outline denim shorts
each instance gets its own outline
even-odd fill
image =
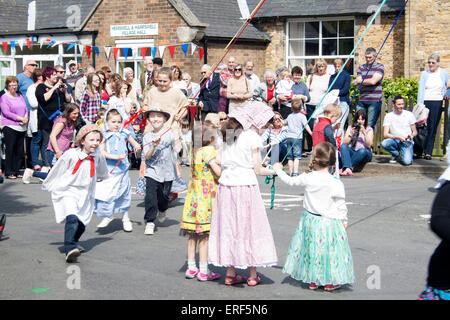
[[[285,141],[287,149],[287,157],[285,157],[289,160],[300,159],[302,158],[302,139],[288,138]]]

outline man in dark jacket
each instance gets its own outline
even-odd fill
[[[198,98],[200,109],[201,107],[201,116],[203,122],[208,113],[217,113],[218,111],[219,96],[220,86],[220,74],[216,73],[211,74],[211,67],[208,65],[202,65],[201,72],[203,79],[200,84],[201,88]],[[203,85],[206,80],[206,83],[203,87]]]

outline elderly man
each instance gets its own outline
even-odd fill
[[[76,83],[79,79],[83,77],[83,73],[78,70],[78,66],[76,62],[77,61],[72,60],[70,62],[69,60],[68,67],[69,71],[66,77],[67,82],[71,85],[72,88],[75,88]]]
[[[36,68],[37,64],[35,60],[27,60],[23,72],[17,75],[18,83],[18,90],[24,98],[27,108],[29,114],[30,111],[30,105],[26,95],[29,86],[30,86],[34,83],[33,80],[32,75]],[[26,152],[27,166],[31,168],[31,156],[30,147],[32,138],[30,134],[25,137],[26,147]]]
[[[201,107],[201,115],[202,121],[204,121],[208,113],[217,113],[218,111],[219,98],[220,84],[220,75],[215,72],[211,75],[211,67],[206,64],[201,67],[201,74],[203,79],[200,84],[201,88],[198,98],[200,109]]]
[[[86,87],[87,75],[91,73],[95,73],[95,69],[91,66],[90,65],[86,67],[85,68],[84,76],[82,77],[76,82],[75,87],[75,102],[78,104],[80,104],[80,102]]]
[[[404,165],[411,165],[413,161],[413,147],[414,143],[413,140],[417,133],[415,122],[416,124],[416,119],[412,112],[404,110],[405,100],[402,96],[396,96],[392,102],[394,110],[386,115],[383,125],[384,131],[384,139],[380,145],[393,156],[389,163],[395,163],[398,161]]]
[[[254,65],[253,61],[249,60],[245,62],[245,74],[246,78],[250,81],[251,87],[253,90],[253,91],[259,86],[260,82],[260,80],[258,76],[253,72],[254,66]]]
[[[234,67],[236,63],[236,59],[234,56],[230,56],[228,60],[227,67],[227,69],[222,70],[220,73],[220,94],[218,110],[220,112],[227,112],[229,102],[227,98],[227,89],[228,81],[233,75],[234,71]]]
[[[357,77],[354,81],[354,85],[358,88],[362,82],[360,93],[360,97],[356,111],[363,109],[367,112],[369,125],[374,129],[378,119],[381,108],[383,92],[382,91],[382,82],[384,75],[384,65],[375,61],[377,51],[373,48],[368,48],[365,53],[366,64],[359,66],[357,73]],[[363,83],[364,77],[369,70],[369,72]]]

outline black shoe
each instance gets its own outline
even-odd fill
[[[6,222],[6,216],[4,213],[0,218],[0,240],[1,240],[4,229]]]
[[[4,179],[2,175],[0,175],[0,184],[4,182]]]
[[[432,160],[432,157],[429,155],[425,155],[424,159],[427,160]]]

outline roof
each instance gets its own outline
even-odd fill
[[[302,17],[323,16],[352,15],[356,14],[361,15],[368,15],[373,13],[379,7],[382,2],[381,0],[300,0],[266,0],[255,17],[260,18],[289,17]],[[382,12],[399,12],[404,4],[404,0],[388,0],[382,10]],[[255,8],[260,1],[258,0],[246,0],[251,11]]]
[[[36,13],[35,30],[55,30],[59,29],[64,30],[80,30],[86,21],[91,15],[101,1],[97,0],[40,0],[36,2]],[[1,33],[23,32],[27,31],[28,6],[31,0],[0,0],[0,25],[3,27]],[[79,17],[75,16],[79,13]]]
[[[241,19],[241,14],[237,0],[184,0],[185,3],[198,19],[200,21],[209,25],[205,31],[205,36],[208,38],[232,38],[240,28],[244,24],[245,20]],[[240,37],[240,39],[251,40],[267,40],[271,38],[269,36],[264,30],[253,24],[249,24]]]

